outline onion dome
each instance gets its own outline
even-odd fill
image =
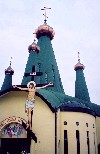
[[[13,75],[14,73],[14,71],[11,67],[11,60],[10,62],[10,66],[6,69],[5,70],[5,74],[8,74]]]
[[[76,71],[80,69],[83,69],[84,71],[85,67],[84,65],[80,63],[80,59],[79,55],[80,53],[78,51],[78,62],[74,67],[75,72]]]
[[[51,41],[54,37],[55,33],[53,29],[53,28],[46,24],[48,23],[44,22],[44,24],[39,26],[35,31],[36,38],[38,39],[42,36],[48,36],[50,39]]]
[[[28,50],[29,52],[34,51],[36,51],[38,53],[40,51],[40,47],[35,43],[35,39],[34,41],[30,46],[29,44]]]

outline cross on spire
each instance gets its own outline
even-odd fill
[[[78,62],[80,62],[80,52],[78,52]]]
[[[11,56],[10,65],[11,67],[12,62],[12,58]]]
[[[46,13],[47,9],[52,9],[50,8],[45,7],[42,9],[40,9],[45,11],[45,13],[43,14],[45,18],[44,23],[46,24],[47,19],[48,17]]]

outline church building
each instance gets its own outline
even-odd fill
[[[28,91],[18,89],[13,87],[12,78],[14,74],[14,70],[12,69],[11,62],[9,67],[5,71],[5,77],[0,92],[0,154],[100,154],[100,106],[92,102],[90,98],[89,93],[84,74],[85,67],[80,61],[80,57],[78,57],[78,61],[74,67],[74,70],[76,74],[75,87],[75,96],[70,96],[65,94],[61,80],[57,64],[56,59],[51,42],[54,37],[55,33],[52,27],[47,24],[47,20],[45,18],[44,24],[39,26],[35,32],[36,37],[38,41],[36,44],[35,40],[28,48],[29,56],[25,68],[25,72],[23,73],[22,82],[18,86],[23,88],[27,87],[27,84],[31,81],[35,81],[37,88],[47,84],[51,82],[54,84],[44,89],[37,90],[35,94],[35,103],[33,111],[31,113],[31,118],[32,130],[26,129],[27,119],[27,115],[25,111],[25,104],[27,97]]]

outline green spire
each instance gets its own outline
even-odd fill
[[[40,49],[36,44],[34,39],[34,42],[28,47],[29,55],[25,70],[25,73],[23,74],[28,73],[32,73],[32,69],[34,65],[35,67],[35,71],[39,71],[39,63],[37,61],[38,57],[38,53],[40,50]],[[23,79],[21,84],[23,85],[27,85],[28,82],[32,80],[32,76],[26,76],[28,77],[23,76]],[[37,78],[39,81],[39,77],[35,77],[34,81],[37,83]]]
[[[40,76],[36,76],[34,77],[34,81],[38,84],[45,84],[49,82],[53,82],[54,83],[54,87],[50,87],[46,89],[49,89],[63,93],[64,93],[63,87],[62,85],[60,76],[56,61],[54,53],[52,46],[51,41],[52,40],[54,36],[54,32],[52,27],[48,26],[45,22],[43,25],[39,26],[35,33],[38,40],[37,46],[35,43],[35,46],[39,48],[40,46],[40,50],[37,52],[35,48],[33,49],[30,45],[28,49],[32,48],[29,51],[29,55],[28,60],[26,66],[25,73],[31,73],[32,71],[32,67],[35,66],[35,71],[38,72],[42,72],[42,75]],[[24,76],[22,81],[22,85],[27,85],[28,82],[32,80],[33,80],[31,76],[27,76],[27,77]]]
[[[10,60],[10,65],[5,71],[5,78],[1,88],[1,91],[4,91],[12,87],[12,76],[14,73],[14,71],[11,67],[11,62]]]
[[[85,69],[83,68],[85,68],[83,64],[80,63],[79,51],[78,54],[78,63],[75,65],[74,70],[76,71],[76,75],[75,88],[75,97],[81,99],[85,100],[86,101],[90,101],[90,99],[87,86],[86,83],[83,70]]]

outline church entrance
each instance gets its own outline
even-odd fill
[[[1,149],[2,153],[0,153],[1,154],[21,154],[24,153],[22,154],[30,153],[30,141],[26,138],[8,138],[10,139],[6,138],[2,138],[4,139],[1,139]]]
[[[0,139],[0,154],[25,154],[30,153],[30,151],[31,139],[29,138],[27,138],[27,133],[26,131],[21,124],[14,122],[15,123],[11,123],[7,125],[2,129]]]

